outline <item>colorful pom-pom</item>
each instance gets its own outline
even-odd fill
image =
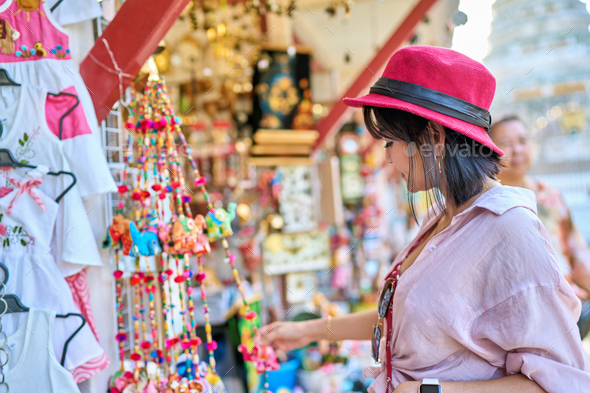
[[[169,338],[165,340],[165,347],[169,349],[178,343],[179,339],[180,338]]]
[[[141,360],[141,354],[137,353],[132,353],[130,356],[130,357],[133,361],[137,361]]]
[[[179,188],[181,185],[180,181],[174,181],[170,183],[171,187],[175,188]]]
[[[215,351],[217,348],[217,342],[214,340],[210,341],[212,342],[207,343],[206,347],[208,351]]]
[[[188,195],[184,195],[183,197],[182,195],[182,202],[185,203],[190,203],[192,198]]]
[[[191,344],[193,347],[197,347],[197,346],[201,345],[202,342],[200,338],[199,337],[195,337],[191,339]]]
[[[244,316],[245,319],[251,321],[252,321],[257,317],[257,313],[253,311],[248,311]]]
[[[118,333],[115,337],[116,341],[121,342],[123,342],[128,339],[126,338],[128,337],[126,333]]]
[[[196,186],[201,187],[199,186],[204,186],[207,182],[206,178],[202,177],[198,177],[200,178],[196,178],[194,182]]]
[[[130,284],[132,285],[136,285],[140,283],[142,280],[142,279],[138,274],[134,274],[131,278],[130,280]]]
[[[228,259],[229,257],[229,261],[233,263],[234,262],[236,261],[236,256],[233,254],[229,254]]]
[[[159,122],[160,124],[160,126],[165,127],[165,126],[169,124],[168,123],[167,119],[164,117],[162,117]]]
[[[124,201],[122,200],[118,202],[118,207],[119,209],[123,209],[124,207]]]
[[[157,192],[161,190],[162,188],[161,184],[160,184],[157,183],[152,185],[152,189]]]
[[[138,190],[137,190],[133,192],[131,196],[133,200],[138,201],[142,199],[142,195],[140,191]]]
[[[174,278],[174,281],[177,283],[181,283],[185,281],[185,277],[181,275],[182,276],[178,276]]]
[[[203,272],[199,272],[198,274],[197,272],[196,279],[197,281],[201,282],[205,279],[206,275],[207,274]]]
[[[166,186],[165,189],[166,192],[169,193],[173,191],[173,188],[169,186]]]
[[[118,188],[118,192],[120,193],[124,193],[128,191],[129,190],[127,186],[128,185],[120,185]]]
[[[181,349],[185,350],[191,347],[191,341],[189,339],[185,339],[181,341],[180,345]]]
[[[119,270],[117,270],[113,272],[113,276],[118,279],[119,277],[120,279],[123,275],[123,271]]]
[[[164,193],[159,193],[158,196],[159,199],[162,200],[166,198],[166,193],[162,192]]]
[[[147,350],[151,349],[152,345],[153,344],[148,341],[142,341],[140,345],[140,346],[143,350]]]

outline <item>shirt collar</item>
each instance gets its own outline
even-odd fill
[[[523,188],[506,186],[497,187],[491,188],[481,195],[469,208],[457,215],[457,217],[467,214],[470,211],[477,207],[486,209],[497,215],[501,215],[513,208],[520,207],[526,208],[537,214],[537,208],[536,197],[533,191]]]
[[[518,207],[523,207],[528,209],[537,214],[537,208],[536,197],[533,191],[523,188],[508,186],[492,187],[485,192],[468,208],[464,211],[458,214],[453,219],[453,223],[458,218],[468,214],[476,208],[482,208],[490,211],[497,215],[501,215],[513,208]],[[431,206],[421,226],[418,236],[429,228],[432,223],[438,220],[442,213],[440,207]]]

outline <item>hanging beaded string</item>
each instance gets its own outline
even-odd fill
[[[214,356],[214,352],[217,348],[217,344],[212,338],[212,327],[210,322],[209,311],[207,302],[205,286],[203,282],[205,275],[203,268],[202,258],[198,256],[199,270],[199,277],[196,279],[200,282],[201,296],[203,303],[203,310],[205,317],[205,327],[207,342],[206,346],[209,356],[209,364],[213,374],[216,374],[216,362]],[[185,138],[180,129],[181,121],[180,117],[173,117],[173,112],[168,113],[172,119],[172,126],[179,137],[183,148],[187,155],[192,166],[195,178],[195,185],[199,187],[204,196],[208,210],[213,214],[215,211],[208,192],[205,187],[206,179],[201,177],[192,155],[192,150],[188,145]],[[159,82],[158,87],[159,93],[163,98],[168,108],[172,108],[164,85]]]
[[[135,363],[134,369],[136,374],[139,373],[139,361],[143,358],[140,349],[140,326],[139,322],[140,318],[140,298],[139,287],[138,283],[141,279],[139,275],[140,271],[139,258],[138,256],[135,260],[135,272],[131,279],[131,284],[134,288],[134,314],[132,318],[134,322],[134,352],[130,356]],[[137,375],[136,378],[137,381]]]
[[[123,330],[123,312],[124,304],[122,301],[122,277],[123,273],[120,269],[119,262],[119,252],[115,252],[115,259],[116,269],[114,273],[115,280],[116,284],[116,300],[117,316],[118,332],[116,336],[116,341],[118,342],[119,350],[120,367],[119,370],[122,374],[124,371],[124,364],[125,356],[124,343],[127,339],[127,334]]]
[[[205,319],[205,327],[207,343],[206,348],[208,352],[209,360],[209,364],[211,368],[213,373],[216,374],[216,362],[214,356],[214,351],[216,348],[216,344],[212,338],[212,326],[211,328],[209,309],[207,301],[206,292],[204,281],[206,275],[204,271],[203,264],[202,256],[199,255],[197,258],[198,262],[198,266],[199,272],[197,276],[197,280],[200,284],[201,293],[201,297],[203,304],[203,311]]]
[[[195,185],[199,187],[205,198],[208,210],[211,214],[215,214],[215,210],[212,204],[208,193],[205,187],[206,179],[200,175],[198,168],[192,156],[192,150],[188,145],[180,128],[181,123],[181,119],[170,113],[172,120],[172,124],[190,161],[195,177]],[[239,291],[246,310],[244,317],[252,323],[254,333],[256,336],[258,329],[252,322],[257,316],[256,312],[252,311],[247,301],[235,263],[236,257],[230,251],[227,240],[224,236],[221,240],[225,253],[225,261],[231,265],[232,271],[236,285]],[[210,357],[213,361],[212,369],[215,370],[215,361],[212,354],[216,347],[216,343],[210,336],[211,326],[206,313],[206,324],[205,328],[208,333],[207,338],[207,347]],[[159,92],[167,103],[167,107],[171,108],[169,97],[163,84],[158,85]],[[268,371],[265,370],[264,376],[266,392],[270,393],[268,381]],[[205,306],[206,295],[203,284],[201,287],[201,295]],[[202,264],[199,260],[200,269],[199,272],[202,273]],[[232,233],[231,228],[226,228]]]

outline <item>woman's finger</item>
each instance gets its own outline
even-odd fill
[[[259,330],[260,339],[263,344],[270,345],[277,337],[278,324],[276,322],[271,324],[263,327]]]

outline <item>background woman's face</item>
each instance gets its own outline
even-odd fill
[[[524,177],[531,167],[532,155],[532,149],[527,129],[520,121],[512,120],[498,124],[494,127],[491,136],[495,144],[504,151],[505,155],[503,162],[506,167],[502,171],[501,175],[515,178]]]

